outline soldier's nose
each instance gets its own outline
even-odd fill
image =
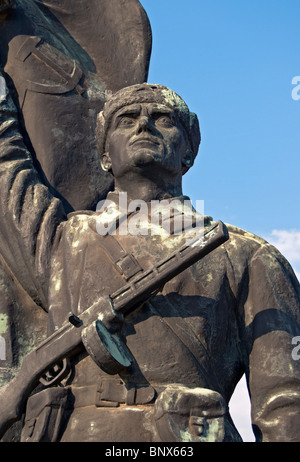
[[[152,124],[150,118],[147,116],[141,116],[138,121],[137,126],[137,133],[140,133],[141,131],[148,130],[152,131]]]

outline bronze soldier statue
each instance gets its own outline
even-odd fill
[[[149,299],[137,306],[122,317],[112,313],[110,331],[119,333],[131,355],[131,361],[117,372],[99,367],[97,360],[89,351],[89,338],[85,350],[72,355],[68,372],[58,384],[39,390],[28,399],[22,441],[54,440],[73,441],[240,441],[239,436],[230,418],[228,403],[238,381],[246,373],[252,404],[252,422],[258,441],[298,441],[299,364],[291,358],[292,339],[299,331],[299,284],[289,265],[277,250],[258,237],[228,224],[229,240],[169,281]],[[108,100],[99,118],[98,140],[102,166],[114,174],[115,190],[108,194],[106,206],[95,212],[76,212],[66,216],[60,201],[51,195],[34,168],[28,152],[17,135],[17,123],[9,106],[10,120],[1,143],[1,206],[6,218],[1,225],[2,236],[9,234],[16,244],[14,248],[3,246],[2,252],[9,267],[20,282],[26,267],[31,277],[33,294],[48,313],[48,336],[63,327],[71,311],[75,322],[92,306],[99,307],[99,319],[106,316],[101,310],[102,297],[134,279],[139,272],[150,268],[163,257],[179,249],[194,231],[193,227],[178,233],[173,219],[170,233],[141,232],[145,228],[151,231],[148,211],[141,207],[154,201],[174,201],[172,218],[182,214],[182,176],[193,163],[201,139],[197,118],[174,92],[160,85],[139,84],[119,90]],[[120,195],[126,192],[128,203],[135,200],[136,210],[127,213],[128,225],[138,212],[140,234],[118,231],[124,221],[120,208]],[[112,222],[116,232],[104,235],[98,232],[104,222],[108,231]],[[213,225],[211,217],[203,217],[205,230]],[[8,103],[3,101],[1,115]]]

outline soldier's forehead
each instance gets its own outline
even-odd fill
[[[146,102],[144,103],[136,103],[125,106],[121,108],[115,113],[114,117],[119,117],[123,115],[135,114],[139,114],[142,110],[144,108],[146,108],[149,113],[150,114],[159,112],[164,113],[173,113],[174,111],[173,109],[166,105],[157,103],[155,102]]]

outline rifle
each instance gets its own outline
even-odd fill
[[[208,230],[161,261],[150,269],[141,273],[111,295],[100,299],[78,316],[70,313],[65,323],[57,330],[34,349],[26,355],[16,376],[7,384],[0,389],[1,412],[0,417],[0,439],[13,423],[20,419],[23,413],[27,398],[36,387],[40,381],[46,386],[55,385],[65,378],[69,370],[67,366],[69,360],[85,348],[88,353],[100,368],[105,372],[113,375],[130,366],[133,361],[133,357],[115,326],[115,321],[121,319],[126,314],[132,311],[158,292],[170,280],[226,241],[229,237],[226,226],[219,220]],[[51,368],[55,373],[54,378],[48,381],[43,377]],[[62,362],[62,367],[57,366]]]

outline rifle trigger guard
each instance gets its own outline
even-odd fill
[[[50,369],[39,379],[40,383],[46,387],[52,386],[57,384],[61,382],[69,373],[71,368],[71,366],[70,362],[68,358],[64,358],[60,363],[55,365]]]

